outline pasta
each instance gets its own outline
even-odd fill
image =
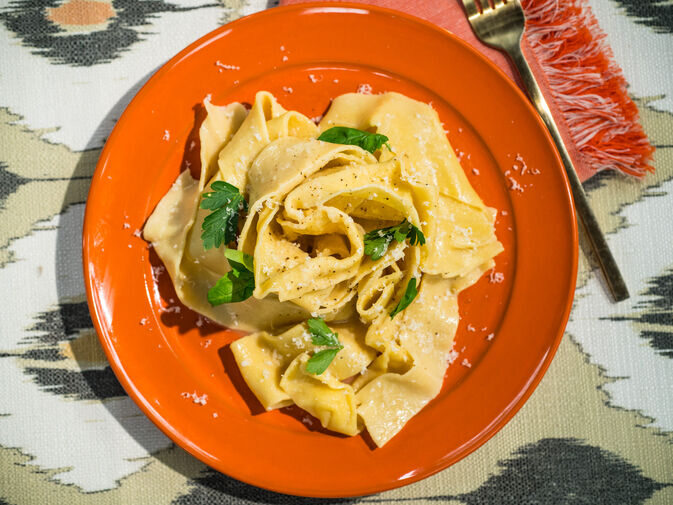
[[[208,115],[201,128],[201,173],[198,182],[184,171],[150,216],[143,233],[164,263],[182,303],[226,326],[253,332],[230,345],[246,384],[268,411],[295,404],[319,419],[326,429],[351,436],[366,428],[377,446],[383,446],[440,391],[459,319],[457,295],[494,265],[493,258],[503,250],[494,232],[495,209],[487,208],[469,183],[447,139],[437,115],[430,106],[396,93],[369,95],[351,93],[337,97],[318,126],[298,112],[285,110],[269,92],[258,92],[249,112],[238,102],[220,107],[204,101]],[[230,198],[232,221],[223,233],[236,234],[236,240],[206,249],[203,232],[213,223],[215,189],[241,192],[237,209]],[[335,131],[382,144],[372,149],[324,140]],[[246,295],[240,295],[239,284],[254,278]],[[213,289],[220,296],[235,303],[213,303]],[[318,361],[324,361],[324,370],[317,371]]]

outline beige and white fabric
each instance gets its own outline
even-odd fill
[[[115,379],[94,333],[85,300],[80,250],[82,219],[90,178],[104,141],[121,112],[150,73],[187,44],[229,20],[268,7],[262,0],[66,0],[60,1],[0,0],[0,345],[0,503],[9,505],[42,504],[173,504],[182,505],[297,504],[314,502],[276,494],[221,476],[173,445],[139,410]],[[489,504],[567,503],[668,505],[673,502],[673,242],[670,217],[673,213],[673,61],[673,8],[669,2],[647,2],[643,0],[590,0],[641,110],[642,122],[657,151],[654,158],[655,172],[639,183],[614,174],[601,174],[585,183],[592,203],[627,279],[633,298],[612,305],[582,256],[576,299],[567,332],[550,369],[529,401],[507,426],[475,453],[441,473],[414,485],[373,496],[343,500],[338,503]],[[56,25],[47,18],[47,6],[97,4],[81,18],[70,13]]]

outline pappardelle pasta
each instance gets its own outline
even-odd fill
[[[366,429],[377,446],[383,446],[440,391],[459,319],[457,293],[476,282],[503,249],[494,232],[495,209],[487,208],[469,183],[447,139],[436,112],[429,105],[392,92],[375,95],[350,93],[336,97],[318,126],[299,112],[285,110],[269,92],[258,92],[249,111],[238,102],[219,107],[205,100],[207,116],[200,129],[201,173],[198,181],[183,171],[150,217],[143,232],[165,265],[182,303],[222,325],[253,332],[231,344],[234,358],[248,386],[267,411],[295,404],[319,419],[323,427],[349,436]]]

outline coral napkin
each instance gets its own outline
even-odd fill
[[[604,169],[615,169],[628,174],[640,176],[653,169],[650,164],[653,149],[638,121],[638,109],[626,92],[626,82],[605,41],[605,37],[585,0],[521,0],[526,13],[527,25],[523,43],[523,49],[550,106],[579,175],[583,181]],[[427,20],[450,31],[475,47],[517,82],[516,72],[504,55],[478,41],[471,29],[459,0],[354,0],[358,2],[395,9]],[[307,0],[280,0],[281,5],[301,3]]]

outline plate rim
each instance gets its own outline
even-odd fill
[[[542,120],[523,92],[501,69],[475,48],[450,31],[423,19],[398,10],[362,3],[348,2],[319,1],[293,4],[269,8],[234,20],[203,35],[173,56],[151,75],[135,94],[124,110],[107,139],[98,159],[87,196],[82,235],[83,268],[87,302],[95,329],[109,363],[117,378],[128,395],[146,416],[167,436],[180,447],[213,469],[247,484],[277,493],[314,498],[339,498],[356,497],[385,491],[414,483],[427,478],[463,459],[481,447],[505,426],[518,412],[537,388],[548,369],[563,338],[573,304],[577,278],[579,250],[578,229],[576,219],[571,220],[572,243],[571,274],[565,306],[559,318],[560,324],[546,355],[521,395],[513,402],[511,408],[480,433],[479,439],[468,447],[458,460],[445,457],[430,467],[402,481],[390,481],[386,485],[364,486],[358,490],[338,494],[315,492],[295,488],[283,489],[249,480],[245,476],[237,475],[232,465],[225,469],[216,459],[182,436],[152,406],[137,388],[115,351],[111,336],[101,321],[98,294],[89,271],[90,253],[93,249],[91,233],[86,232],[93,227],[89,202],[101,180],[100,176],[108,162],[116,139],[128,119],[127,111],[136,105],[163,76],[182,60],[203,45],[216,39],[238,25],[250,22],[251,18],[259,18],[297,11],[316,9],[336,9],[340,12],[358,10],[400,18],[451,39],[474,57],[485,63],[497,74],[504,85],[518,95],[525,108],[535,119],[549,146],[564,185],[559,192],[566,196],[571,214],[575,216],[575,207],[568,179],[560,157],[551,137]]]

